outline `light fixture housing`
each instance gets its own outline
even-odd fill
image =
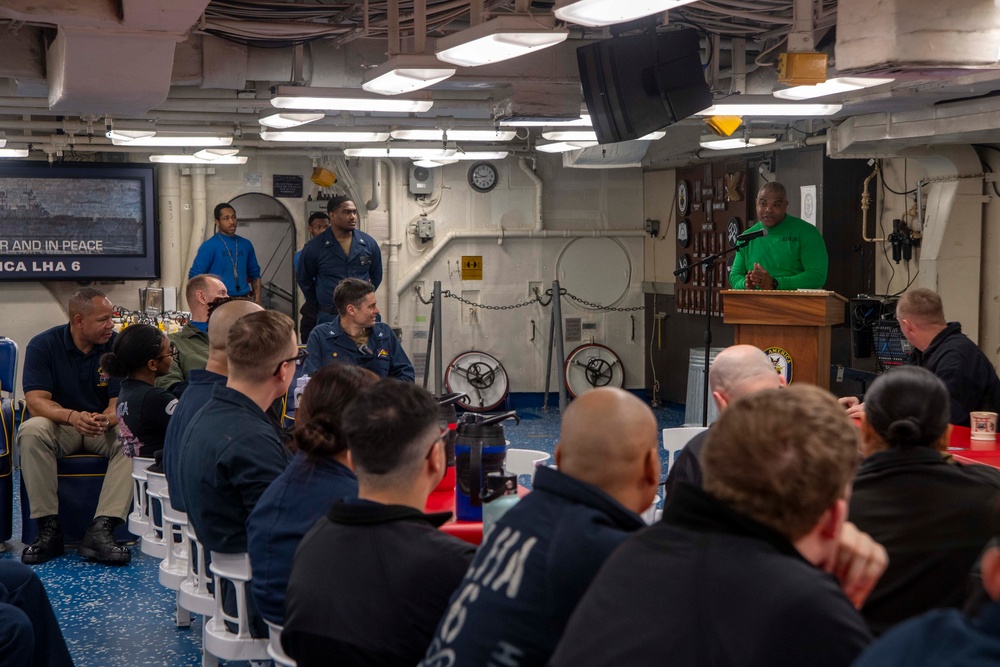
[[[840,77],[828,78],[825,82],[813,85],[796,86],[774,91],[773,96],[780,99],[793,100],[803,100],[843,93],[886,84],[893,82],[895,79],[887,78]]]
[[[325,114],[321,113],[297,113],[277,112],[263,116],[258,119],[258,123],[265,127],[276,129],[286,129],[321,120],[325,118]]]
[[[248,160],[248,156],[230,155],[221,155],[208,159],[197,155],[162,154],[160,155],[149,155],[149,161],[155,163],[178,164],[222,165],[229,164],[245,164]],[[206,153],[203,151],[199,151],[199,154]]]
[[[592,127],[593,124],[589,113],[581,113],[581,117],[574,119],[558,120],[546,119],[542,120],[528,119],[514,119],[498,120],[499,126],[529,127],[575,127],[579,126],[588,127]]]
[[[397,157],[401,158],[438,160],[443,159],[468,160],[498,160],[507,157],[508,151],[472,151],[464,152],[454,145],[433,147],[409,144],[391,145],[384,147],[370,147],[348,148],[344,150],[345,156],[352,157],[390,158]]]
[[[564,21],[586,26],[603,26],[630,21],[662,12],[696,1],[697,0],[563,0],[555,10],[555,16]]]
[[[265,141],[289,142],[328,143],[358,143],[385,142],[389,137],[389,133],[369,130],[364,131],[339,129],[325,130],[315,128],[310,130],[265,130],[260,133],[260,138]]]
[[[12,147],[8,148],[0,148],[0,158],[19,158],[28,157],[30,151],[26,148],[15,148]]]
[[[720,137],[716,135],[706,135],[701,137],[699,144],[703,148],[715,150],[725,150],[749,148],[768,145],[777,141],[777,137],[753,136],[744,136],[736,135],[729,137]]]
[[[596,133],[591,129],[581,129],[577,130],[562,130],[542,131],[542,138],[553,141],[584,142],[592,142],[597,143],[598,139]],[[638,138],[635,140],[646,140],[651,141],[663,138],[665,135],[665,131],[656,131]]]
[[[491,141],[504,142],[514,140],[517,131],[509,130],[481,129],[466,129],[454,128],[445,130],[436,128],[423,128],[421,129],[399,129],[391,131],[390,135],[393,139],[415,141],[444,141],[446,136],[448,141]]]
[[[421,113],[429,111],[433,105],[433,101],[429,93],[423,92],[412,93],[405,96],[389,97],[357,89],[337,88],[318,88],[287,86],[276,87],[275,96],[270,100],[273,107],[283,109],[351,111],[360,112],[382,112]]]
[[[416,91],[438,83],[456,74],[456,69],[442,64],[433,54],[397,54],[384,63],[370,70],[365,74],[362,87],[365,91],[382,95],[396,95]]]
[[[440,60],[461,66],[474,67],[503,61],[556,45],[566,40],[569,34],[568,29],[555,27],[553,17],[549,15],[515,15],[497,17],[438,39],[436,55]]]
[[[698,116],[733,116],[756,117],[814,117],[834,115],[841,110],[842,104],[828,104],[785,102],[776,102],[772,96],[741,96],[735,101],[715,104],[694,114]]]
[[[234,137],[210,134],[184,133],[175,133],[144,130],[113,130],[106,133],[106,136],[112,140],[114,146],[167,147],[213,147],[228,146],[232,144]]]
[[[539,143],[535,145],[536,150],[548,153],[561,153],[595,146],[599,145],[597,141],[575,141],[571,142],[567,141],[555,141],[557,142]]]
[[[460,160],[453,158],[436,158],[434,159],[421,159],[412,161],[414,166],[426,168],[434,168],[456,163]]]

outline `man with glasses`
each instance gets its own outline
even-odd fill
[[[376,302],[375,288],[368,282],[354,278],[345,278],[334,291],[334,301],[340,316],[338,320],[316,326],[307,343],[309,358],[306,363],[306,372],[311,373],[327,364],[337,362],[362,366],[381,377],[391,377],[413,383],[415,376],[414,369],[394,332],[388,325],[376,319],[379,312]]]
[[[285,394],[294,375],[296,363],[300,360],[293,320],[278,311],[261,311],[248,314],[235,321],[229,329],[226,345],[228,376],[225,386],[216,385],[204,406],[190,421],[182,436],[184,443],[178,462],[179,493],[182,497],[191,523],[205,550],[223,553],[242,553],[247,551],[246,519],[263,492],[287,465],[289,457],[276,428],[265,412],[275,399]],[[255,636],[266,636],[266,627],[254,609],[251,614]]]
[[[208,322],[209,305],[219,298],[228,296],[227,288],[219,277],[211,274],[200,274],[189,279],[185,291],[186,300],[191,313],[191,319],[177,332],[170,335],[171,341],[177,348],[179,352],[166,375],[157,379],[156,385],[169,391],[179,397],[186,387],[192,370],[205,368],[209,353]]]
[[[121,385],[100,366],[101,355],[112,351],[115,338],[112,304],[100,290],[83,287],[75,292],[68,305],[70,323],[54,327],[33,337],[26,348],[22,388],[31,417],[18,429],[18,443],[21,454],[21,475],[29,500],[31,518],[38,521],[38,537],[22,553],[22,562],[30,564],[43,563],[64,553],[63,531],[59,523],[56,464],[57,459],[83,451],[107,457],[109,461],[93,523],[83,538],[82,548],[97,562],[126,565],[130,560],[130,551],[114,541],[113,528],[124,522],[132,500],[131,464],[118,442],[116,404]]]
[[[359,393],[343,417],[343,430],[358,480],[358,498],[338,500],[302,540],[294,558],[286,598],[286,621],[282,637],[285,649],[300,667],[329,666],[334,656],[337,665],[415,665],[423,655],[452,592],[459,585],[475,550],[473,546],[436,529],[450,518],[450,513],[423,514],[427,498],[446,470],[443,435],[438,419],[438,405],[432,395],[410,383],[382,381]]]
[[[759,231],[765,232],[736,253],[729,278],[732,289],[790,290],[823,288],[828,271],[828,255],[822,233],[813,224],[786,213],[788,204],[785,186],[777,182],[769,182],[762,187],[757,195],[756,210],[759,222],[748,229],[747,234]]]

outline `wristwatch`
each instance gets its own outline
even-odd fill
[[[776,278],[772,278],[772,290],[778,290],[779,288],[779,283],[777,279]]]

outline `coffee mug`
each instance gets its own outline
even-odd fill
[[[976,440],[994,440],[996,436],[997,413],[993,412],[977,412],[970,412],[970,421],[971,439]]]

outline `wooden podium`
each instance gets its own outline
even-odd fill
[[[831,345],[831,326],[843,323],[847,299],[833,292],[821,290],[809,291],[779,291],[723,290],[724,323],[736,325],[735,343],[752,345],[766,351],[773,347],[786,352],[790,360],[793,382],[803,382],[829,389]],[[768,353],[774,360],[784,356],[779,350]]]

